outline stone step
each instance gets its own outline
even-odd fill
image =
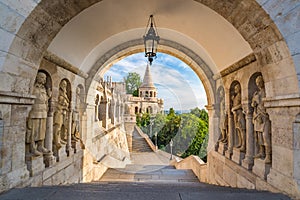
[[[135,137],[133,137],[132,144],[132,152],[152,152],[152,150],[144,138],[140,137],[139,138]]]
[[[191,200],[208,199],[220,199],[237,200],[241,199],[246,200],[289,200],[290,198],[284,195],[261,191],[224,187],[216,186],[198,182],[199,183],[183,183],[185,184],[177,183],[146,183],[138,182],[140,183],[120,182],[94,182],[92,183],[85,183],[62,186],[27,187],[13,189],[0,195],[0,199],[7,200],[17,200],[21,199],[24,200],[41,199],[48,200],[52,199],[61,200],[65,199],[80,200],[84,199],[89,200],[99,199],[104,200],[129,200],[136,199],[151,200],[155,199],[174,200],[183,200],[187,199]]]
[[[118,169],[110,169],[104,174],[100,180],[100,182],[158,182],[186,183],[199,182],[197,177],[194,174],[192,170],[178,170],[171,166],[157,165],[149,165],[145,166],[141,165],[128,165],[124,168]]]

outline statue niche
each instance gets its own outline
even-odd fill
[[[53,122],[54,126],[53,132],[54,136],[54,143],[57,150],[67,143],[68,122],[68,116],[67,112],[69,111],[69,106],[70,102],[69,98],[67,94],[67,84],[66,80],[62,80],[59,86],[59,93],[58,97],[57,108],[55,112],[54,113],[54,118]]]
[[[46,132],[46,124],[48,108],[48,101],[51,97],[52,93],[50,88],[46,88],[46,83],[47,77],[44,72],[38,72],[35,82],[33,90],[33,94],[36,97],[33,104],[27,120],[26,145],[27,153],[29,153],[33,156],[42,156],[42,155],[50,152],[50,150],[46,149],[44,145],[45,138]]]
[[[234,147],[236,148],[242,152],[245,152],[246,148],[245,144],[246,142],[246,137],[245,139],[246,134],[245,127],[246,124],[244,115],[242,107],[241,98],[241,87],[239,83],[238,83],[234,85],[234,89],[233,94],[231,98],[232,102],[232,107],[231,111],[233,112],[235,132],[236,139],[237,145]]]
[[[270,130],[271,124],[270,122],[268,112],[267,114],[266,109],[264,106],[263,100],[266,96],[265,91],[263,78],[260,74],[256,79],[255,81],[258,88],[256,92],[253,95],[251,105],[254,109],[253,116],[254,132],[255,142],[257,143],[259,150],[258,148],[258,153],[253,157],[257,159],[259,159],[257,158],[264,159],[265,164],[270,164],[271,162],[271,134]]]

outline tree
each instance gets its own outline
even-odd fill
[[[134,94],[134,96],[138,96],[138,89],[141,84],[142,83],[141,78],[139,74],[135,72],[129,72],[126,78],[125,77],[126,90],[127,94]]]
[[[200,109],[197,107],[193,109],[191,109],[190,113],[197,116],[199,118],[203,120],[208,123],[208,114],[206,110],[204,109]]]

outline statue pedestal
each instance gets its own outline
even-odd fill
[[[29,170],[31,178],[33,176],[34,176],[39,173],[45,169],[45,165],[44,163],[43,156],[34,157],[32,156],[27,156],[29,157],[26,156],[27,169]]]
[[[245,153],[240,151],[239,149],[233,148],[233,151],[232,160],[238,164],[241,165],[242,161],[245,157]]]
[[[214,146],[214,150],[217,151],[218,151],[219,146],[219,142],[217,142]]]
[[[225,157],[229,159],[231,159],[232,155],[232,151],[229,149],[228,148],[225,152]]]
[[[67,144],[68,147],[66,149],[67,157],[69,157],[73,155],[74,153],[72,146],[72,144],[68,146]]]
[[[271,166],[271,164],[265,164],[264,160],[260,159],[254,159],[254,165],[252,170],[254,174],[255,174],[265,180],[267,179],[267,175],[269,174]]]
[[[254,161],[253,163],[253,158],[252,157],[248,157],[246,154],[246,158],[243,160],[242,161],[242,166],[248,170],[251,170],[253,167]]]
[[[81,148],[80,141],[74,142],[76,141],[72,141],[72,147],[74,150],[75,155]]]
[[[46,167],[49,167],[56,163],[56,158],[54,157],[52,152],[44,154],[44,162]]]
[[[56,162],[58,162],[66,159],[67,158],[66,147],[64,144],[59,150],[55,150],[54,153],[54,154],[56,158]]]
[[[219,143],[218,152],[223,155],[225,155],[225,153],[227,149],[227,144],[220,142]]]

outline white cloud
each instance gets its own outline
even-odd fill
[[[172,107],[177,110],[186,110],[191,109],[197,107],[203,108],[207,104],[206,95],[205,91],[202,84],[196,74],[187,65],[176,58],[165,54],[159,54],[158,58],[152,62],[154,63],[150,68],[153,80],[158,90],[158,96],[164,99],[164,106],[166,110]],[[139,53],[130,56],[116,63],[105,75],[112,76],[114,81],[122,81],[123,77],[127,76],[128,72],[136,72],[140,75],[142,80],[144,75],[146,66],[147,63],[143,53]]]

